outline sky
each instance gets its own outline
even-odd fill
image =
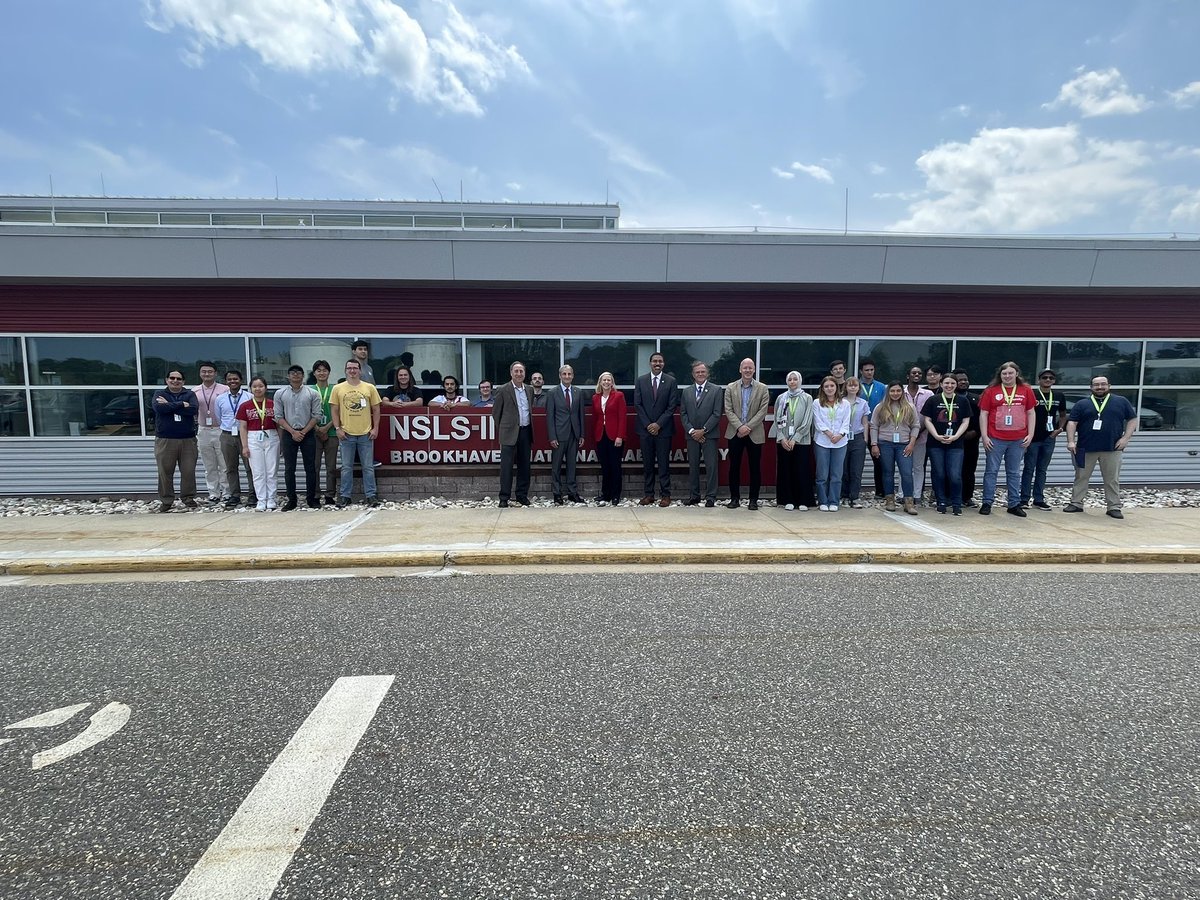
[[[622,228],[1200,237],[1200,3],[1190,0],[600,0],[41,0],[5,4],[6,51],[0,55],[0,195],[77,196],[433,200],[620,203]]]

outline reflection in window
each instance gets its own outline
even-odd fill
[[[1155,418],[1161,419],[1160,429],[1167,430],[1200,431],[1200,390],[1174,390],[1148,387],[1143,389],[1141,405],[1139,409],[1140,427],[1149,430],[1154,430],[1152,426],[1156,424]]]
[[[0,436],[7,437],[14,437],[29,436],[29,427],[26,394],[25,389],[15,389],[11,390],[0,387]]]
[[[651,339],[568,339],[564,343],[565,362],[573,367],[576,382],[580,384],[595,384],[600,374],[606,371],[612,374],[617,385],[632,385],[640,373],[649,371],[649,357],[655,350],[655,341]],[[552,372],[545,372],[547,383],[553,384],[558,376]]]
[[[1107,376],[1111,385],[1138,384],[1141,365],[1141,341],[1053,341],[1051,348],[1051,367],[1057,372],[1059,384],[1089,385],[1092,378],[1099,375]]]
[[[25,383],[24,370],[21,351],[20,337],[0,337],[0,385],[20,385]]]
[[[331,381],[335,382],[343,377],[345,364],[351,355],[350,347],[352,339],[345,337],[259,337],[250,339],[250,351],[251,361],[249,371],[244,373],[246,384],[256,375],[264,377],[270,387],[277,388],[287,384],[287,369],[294,364],[301,365],[309,374],[314,362],[319,359],[327,360],[331,366]],[[380,373],[376,372],[376,378],[381,377]]]
[[[994,340],[993,341],[961,340],[957,342],[956,353],[957,366],[965,368],[974,383],[983,384],[990,382],[1002,364],[1011,361],[1016,363],[1024,380],[1031,384],[1036,382],[1037,373],[1046,368],[1046,341]]]
[[[1200,342],[1169,342],[1147,342],[1144,378],[1145,384],[1168,385],[1200,385]]]
[[[560,363],[560,342],[556,339],[514,338],[496,339],[472,339],[467,342],[467,369],[464,386],[470,389],[467,393],[473,398],[478,396],[475,385],[485,379],[497,386],[510,381],[509,368],[514,361],[522,361],[525,366],[527,383],[532,372],[556,373]],[[547,380],[553,383],[553,375]]]
[[[461,341],[456,338],[382,338],[366,337],[370,344],[369,360],[380,386],[391,385],[394,381],[395,368],[402,365],[408,366],[412,371],[418,383],[428,388],[440,390],[442,379],[446,374],[462,379]]]
[[[794,370],[799,371],[805,383],[815,383],[828,372],[831,362],[840,359],[846,364],[848,373],[854,368],[853,350],[854,340],[765,340],[761,341],[759,380],[771,385],[785,385],[787,373]]]
[[[859,363],[870,356],[876,364],[876,379],[886,383],[893,381],[905,382],[908,369],[913,366],[919,366],[924,370],[933,365],[940,366],[944,371],[950,367],[951,357],[951,341],[927,341],[903,339],[864,339],[859,341]],[[973,383],[986,382],[991,373],[982,379],[967,363],[966,367]]]
[[[245,372],[245,341],[238,337],[145,337],[140,340],[142,359],[142,375],[144,384],[163,384],[168,370],[180,369],[188,386],[199,384],[199,366],[202,361],[213,362],[217,370],[217,380],[223,383],[225,370],[234,369]]]
[[[107,337],[81,336],[77,337],[31,337],[27,339],[32,383],[36,385],[99,385],[122,384],[136,385],[138,381],[135,362],[134,341],[132,337]]]
[[[755,340],[691,339],[668,339],[661,342],[661,348],[666,360],[666,370],[672,372],[682,386],[691,383],[691,363],[696,360],[704,362],[709,366],[710,379],[717,384],[729,383],[740,378],[739,368],[742,358],[755,358]]]
[[[149,395],[132,390],[34,390],[32,394],[34,430],[36,436],[138,436],[142,434],[142,420]]]

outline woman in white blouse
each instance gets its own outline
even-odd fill
[[[825,376],[820,384],[817,401],[813,409],[813,432],[816,463],[816,490],[820,510],[834,512],[838,509],[850,422],[851,406],[845,400],[839,399],[839,387],[833,376]]]

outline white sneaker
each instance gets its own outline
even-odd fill
[[[794,504],[789,503],[787,504],[786,504],[784,508],[789,511],[793,511],[795,508]]]
[[[829,507],[829,511],[832,512],[837,512],[840,508],[836,505],[830,505]]]
[[[829,506],[825,504],[821,504],[819,508],[821,512],[822,511],[830,511],[830,507]]]
[[[799,511],[807,511],[808,507],[806,505],[800,504],[796,506],[796,510]]]
[[[256,511],[263,512],[267,511],[267,506],[264,500],[258,503],[256,507]]]

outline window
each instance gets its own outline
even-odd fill
[[[223,383],[225,370],[236,369],[246,373],[245,347],[243,338],[237,337],[218,338],[204,337],[147,337],[140,340],[143,385],[160,385],[164,383],[167,372],[173,369],[180,369],[188,386],[199,382],[199,365],[201,361],[211,361],[216,365],[218,381]]]
[[[170,213],[164,212],[160,214],[160,224],[165,225],[200,225],[207,226],[211,224],[209,213]]]
[[[29,428],[26,393],[25,389],[10,389],[0,386],[0,437],[24,437],[29,435]]]
[[[562,221],[562,226],[564,229],[597,230],[602,229],[603,225],[603,218],[568,218],[564,217]]]
[[[947,340],[937,341],[928,341],[905,339],[864,339],[859,341],[859,363],[869,356],[876,362],[876,379],[886,383],[893,381],[906,382],[906,373],[911,366],[918,366],[924,369],[936,364],[946,371],[950,368],[951,356],[951,342]],[[969,365],[963,366],[970,372],[973,383],[985,383],[988,378],[981,378],[979,373],[974,372]],[[849,370],[852,361],[847,360]]]
[[[1148,385],[1200,385],[1200,342],[1148,342],[1146,348],[1146,357],[1144,375],[1144,382]]]
[[[34,431],[36,436],[141,436],[143,418],[148,412],[146,405],[151,393],[134,390],[35,390],[31,392],[33,407]]]
[[[52,222],[50,210],[0,210],[0,222],[9,223],[29,223],[48,224]]]
[[[460,227],[462,224],[462,219],[458,216],[419,215],[415,216],[415,227]]]
[[[956,347],[956,365],[965,369],[971,377],[973,383],[984,384],[990,381],[1002,363],[1011,361],[1017,364],[1025,381],[1032,384],[1036,382],[1037,373],[1046,368],[1046,341],[999,340],[995,341],[971,340],[959,340]]]
[[[672,372],[682,386],[691,382],[691,362],[698,360],[706,363],[709,368],[710,379],[717,384],[728,383],[740,378],[739,367],[742,359],[755,357],[755,340],[692,339],[664,339],[660,344],[667,363],[667,370]]]
[[[382,338],[368,337],[370,348],[369,360],[380,387],[390,386],[394,381],[395,368],[406,364],[413,372],[418,384],[440,391],[443,376],[452,375],[461,380],[462,369],[461,340],[454,338]]]
[[[1141,406],[1139,412],[1140,427],[1146,430],[1169,430],[1200,431],[1200,390],[1182,390],[1145,387],[1142,392]]]
[[[761,344],[759,373],[758,378],[769,385],[782,386],[786,384],[787,373],[794,370],[799,371],[805,384],[816,384],[828,371],[832,361],[840,359],[847,365],[847,374],[853,374],[853,340],[796,340],[763,340]]]
[[[100,211],[58,210],[55,217],[58,224],[105,224],[106,220],[105,212]]]
[[[109,212],[107,215],[109,225],[157,225],[159,221],[157,213],[151,212]]]
[[[1141,341],[1054,341],[1051,346],[1051,359],[1049,367],[1055,369],[1060,384],[1089,386],[1092,378],[1099,375],[1107,376],[1111,385],[1137,385],[1141,369]]]
[[[244,214],[212,213],[212,224],[226,226],[261,226],[262,222],[262,218],[261,214]]]
[[[556,373],[559,365],[560,347],[558,339],[514,338],[497,339],[473,339],[467,341],[467,368],[464,386],[471,388],[470,394],[473,398],[477,392],[473,389],[479,381],[488,380],[497,386],[510,380],[509,369],[512,362],[519,360],[525,364],[527,382],[531,373],[535,371]]]
[[[31,337],[27,339],[31,380],[34,385],[105,385],[116,384],[137,385],[138,381],[135,360],[133,337],[105,337],[79,336],[75,337]]]
[[[518,217],[514,220],[516,228],[531,229],[560,229],[562,220],[556,217]]]
[[[363,216],[356,215],[319,214],[314,216],[314,224],[321,227],[361,227],[363,224]]]
[[[251,363],[244,380],[247,384],[253,376],[259,375],[266,379],[270,387],[280,387],[287,384],[287,369],[294,364],[301,365],[308,374],[317,359],[324,359],[331,364],[331,383],[343,377],[345,363],[350,357],[351,338],[295,337],[259,337],[250,339]],[[381,373],[376,372],[376,378],[382,377]]]
[[[364,225],[371,227],[412,227],[414,223],[413,216],[409,215],[366,215],[364,218]]]
[[[298,214],[264,214],[263,219],[264,226],[310,226],[314,223],[312,215]]]
[[[465,219],[465,227],[474,228],[511,228],[513,224],[512,217],[488,216],[467,216]]]
[[[640,372],[649,371],[649,357],[655,350],[655,341],[651,339],[603,339],[569,338],[564,341],[565,351],[565,362],[574,368],[576,382],[582,385],[594,385],[600,374],[606,371],[612,374],[617,385],[632,385]],[[554,371],[543,372],[549,385],[555,383],[557,367]]]
[[[20,337],[0,337],[0,385],[23,385],[25,380]]]

